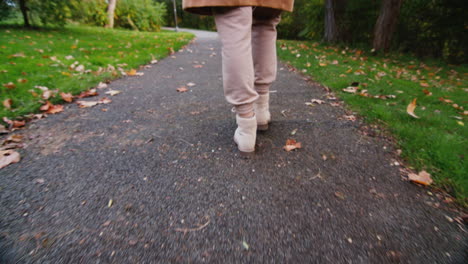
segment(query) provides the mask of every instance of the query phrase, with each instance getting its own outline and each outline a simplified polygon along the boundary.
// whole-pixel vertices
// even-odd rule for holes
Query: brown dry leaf
[[[97,93],[96,89],[91,89],[86,91],[85,91],[81,93],[76,97],[78,98],[82,98],[86,97],[95,96],[99,94]]]
[[[425,185],[430,185],[433,181],[430,174],[423,170],[418,174],[410,173],[409,172],[408,177],[410,181]]]
[[[431,94],[433,93],[427,90],[428,89],[423,89],[423,93],[424,93],[429,96],[433,95]]]
[[[12,100],[10,99],[5,99],[3,102],[4,107],[7,109],[11,109]]]
[[[419,118],[419,117],[415,115],[414,111],[416,107],[416,104],[417,98],[414,98],[412,102],[407,106],[407,113],[415,118]]]
[[[47,91],[43,91],[42,96],[41,94],[41,98],[46,99],[46,100],[50,98],[52,94],[53,93],[49,90],[45,90]]]
[[[45,113],[49,114],[53,114],[58,113],[63,111],[63,105],[53,105],[51,104],[48,109]]]
[[[439,100],[446,103],[453,103],[453,101],[449,99],[446,99],[442,97],[439,97]]]
[[[196,64],[198,65],[193,65],[193,68],[202,68],[203,66],[204,65]]]
[[[23,136],[18,134],[14,134],[16,135],[12,135],[8,137],[7,137],[3,143],[4,144],[12,142],[17,143],[21,143],[23,138]]]
[[[169,47],[168,50],[170,55],[173,55],[175,52],[173,48],[171,47]]]
[[[341,192],[337,191],[334,193],[336,197],[341,199],[344,200],[345,198],[344,194]]]
[[[3,86],[9,89],[13,89],[17,87],[16,86],[14,83],[10,82],[9,83],[3,84]]]
[[[26,122],[24,120],[22,121],[13,120],[13,128],[17,128],[25,126]]]
[[[48,101],[46,101],[46,104],[42,105],[40,108],[41,111],[45,111],[49,109],[49,108],[52,104]]]
[[[65,93],[61,92],[60,94],[63,100],[70,103],[71,102],[73,101],[73,95],[70,93]]]
[[[283,148],[284,150],[289,152],[290,151],[295,149],[299,149],[303,147],[302,146],[300,142],[296,142],[296,140],[292,139],[287,139],[286,144]]]
[[[188,90],[185,86],[181,86],[183,87],[180,87],[176,89],[178,91],[176,92],[181,92],[181,93],[189,91]]]
[[[4,151],[0,151],[0,169],[5,167],[9,165],[9,164],[16,163],[20,161],[20,154],[17,152],[13,150],[6,150]]]
[[[76,101],[76,102],[79,106],[81,108],[85,108],[94,106],[98,104],[100,102],[96,101]]]
[[[26,83],[29,81],[26,79],[23,78],[16,80],[20,83]]]
[[[108,85],[106,83],[102,82],[100,82],[97,87],[99,89],[107,88]]]
[[[0,134],[6,134],[10,132],[2,125],[0,125]]]

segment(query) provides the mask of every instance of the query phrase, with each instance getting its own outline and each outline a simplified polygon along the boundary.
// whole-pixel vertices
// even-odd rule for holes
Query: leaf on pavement
[[[110,90],[104,93],[107,94],[108,94],[112,96],[116,95],[120,93],[121,93],[121,91],[115,90]]]
[[[188,90],[185,86],[181,86],[183,87],[180,87],[176,89],[178,91],[176,92],[184,93],[182,92],[187,92]]]
[[[419,118],[419,117],[415,115],[414,111],[416,107],[416,104],[417,98],[414,98],[412,102],[407,106],[407,113],[415,118]]]
[[[105,97],[101,98],[98,102],[98,103],[103,104],[107,104],[112,102],[112,100],[107,98],[108,97]]]
[[[81,93],[76,97],[78,98],[82,98],[86,97],[95,96],[99,94],[97,93],[96,89],[91,89],[86,91],[85,91]]]
[[[5,151],[0,151],[0,169],[5,167],[9,165],[9,164],[16,163],[20,161],[20,154],[17,152],[13,150],[3,150]]]
[[[134,69],[129,70],[131,71],[126,72],[128,76],[135,76],[137,73],[138,72]]]
[[[61,92],[60,94],[62,99],[67,102],[72,102],[73,100],[73,95],[71,93],[67,93]]]
[[[286,144],[283,148],[284,150],[289,152],[290,151],[295,149],[299,149],[303,147],[302,146],[300,142],[296,142],[296,140],[292,139],[287,139]]]
[[[322,100],[318,99],[312,99],[311,102],[314,103],[319,104],[323,104],[326,103]]]
[[[96,101],[76,101],[76,102],[80,108],[85,108],[94,106],[98,104],[100,102]]]
[[[53,114],[58,113],[63,111],[63,105],[55,105],[51,104],[48,109],[45,113],[49,114]]]
[[[423,185],[430,185],[433,181],[430,174],[423,170],[419,174],[409,173],[408,176],[409,180]]]

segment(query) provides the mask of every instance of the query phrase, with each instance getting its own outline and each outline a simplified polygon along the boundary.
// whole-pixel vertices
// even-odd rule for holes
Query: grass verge
[[[116,78],[121,75],[119,67],[125,72],[156,59],[160,59],[179,49],[192,39],[194,35],[187,33],[161,32],[140,32],[92,27],[70,26],[60,29],[42,29],[30,30],[19,27],[9,26],[0,26],[0,102],[0,117],[6,117],[12,119],[31,113],[38,112],[40,106],[46,101],[41,97],[42,91],[37,86],[44,86],[59,92],[70,93],[74,95],[95,86],[100,82]],[[51,103],[55,104],[64,102],[60,96],[48,98]],[[10,99],[11,107],[6,107],[3,102]]]
[[[328,87],[346,102],[352,110],[357,112],[369,123],[378,123],[394,135],[402,151],[401,157],[414,169],[418,171],[425,170],[432,174],[436,186],[443,187],[463,205],[468,205],[468,191],[467,140],[468,132],[466,125],[468,94],[468,65],[457,66],[445,64],[439,61],[422,61],[406,55],[371,56],[361,50],[322,45],[314,42],[279,41],[278,54],[281,59],[318,82]],[[414,118],[407,113],[407,107],[416,97],[418,105],[414,113],[420,118]],[[343,92],[352,84],[357,86],[357,93]]]

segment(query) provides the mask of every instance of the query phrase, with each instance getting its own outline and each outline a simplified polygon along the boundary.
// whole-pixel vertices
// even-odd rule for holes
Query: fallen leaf
[[[430,185],[433,181],[430,174],[423,170],[418,174],[410,173],[409,172],[408,177],[410,181],[425,185]]]
[[[458,124],[462,126],[464,126],[464,123],[461,121],[457,121],[457,125]]]
[[[105,97],[101,98],[98,102],[98,103],[103,104],[107,104],[112,102],[112,100],[107,98],[108,97]]]
[[[249,248],[249,246],[246,241],[243,241],[242,244],[244,248],[244,249],[248,250]]]
[[[110,90],[104,93],[107,94],[108,94],[112,96],[116,95],[122,92],[118,91],[119,90]]]
[[[58,113],[63,111],[63,105],[55,105],[51,104],[48,109],[45,113],[49,114],[53,114]]]
[[[16,120],[13,120],[13,128],[17,128],[25,126],[25,122],[26,123],[24,120],[20,121]]]
[[[107,88],[108,85],[106,83],[102,82],[100,82],[97,87],[99,89]]]
[[[3,84],[3,86],[9,89],[13,89],[17,87],[16,86],[14,83],[10,82],[9,83]]]
[[[198,65],[193,65],[193,68],[202,68],[203,66],[204,65],[196,64]]]
[[[137,72],[135,69],[131,69],[130,71],[126,72],[128,76],[135,76]]]
[[[113,199],[110,199],[108,203],[108,207],[111,207],[113,204]]]
[[[412,102],[407,106],[407,113],[415,118],[419,118],[419,117],[415,115],[414,111],[416,107],[416,102],[417,98],[414,98]]]
[[[29,81],[26,79],[18,79],[17,81],[20,83],[26,83]]]
[[[340,198],[340,199],[344,200],[345,198],[344,194],[338,191],[334,193],[336,197]]]
[[[67,93],[61,92],[60,94],[62,99],[67,102],[69,102],[69,103],[73,101],[73,95],[71,93]]]
[[[52,104],[48,101],[46,101],[46,104],[42,105],[40,108],[41,111],[45,111],[49,109],[49,108]]]
[[[91,90],[84,91],[80,93],[77,97],[78,98],[82,98],[86,97],[95,96],[99,94],[97,93],[96,89],[89,89]]]
[[[186,84],[188,87],[192,87],[196,85],[195,83],[191,82],[190,82]]]
[[[428,89],[423,89],[423,94],[424,92],[427,96],[431,96],[432,94],[433,93],[427,90]]]
[[[6,150],[4,151],[0,151],[0,169],[5,167],[9,165],[9,164],[16,163],[20,161],[20,154],[17,152],[13,150]]]
[[[323,104],[326,103],[322,100],[318,99],[312,99],[311,102],[314,103],[319,104]]]
[[[45,90],[47,91],[43,91],[42,96],[41,94],[41,98],[46,99],[46,100],[50,98],[52,94],[53,93],[49,90]]]
[[[7,109],[11,109],[12,100],[10,99],[5,99],[3,102],[4,107]]]
[[[420,82],[420,86],[425,87],[429,87],[429,84],[426,82]]]
[[[100,102],[96,101],[76,101],[76,102],[80,108],[85,108],[94,106],[98,104]]]
[[[356,93],[358,88],[356,87],[350,86],[344,89],[341,89],[345,92],[352,93]]]
[[[297,132],[299,130],[297,128],[293,130],[290,134],[294,136]]]
[[[292,139],[287,139],[286,144],[283,148],[284,150],[289,152],[290,151],[296,149],[300,149],[302,147],[300,142],[296,142],[296,140]]]
[[[176,89],[178,91],[176,92],[181,92],[181,93],[189,91],[188,90],[185,86],[181,86],[183,87],[180,87]]]
[[[352,122],[356,121],[356,117],[353,115],[344,115],[344,118],[349,121],[354,121]]]

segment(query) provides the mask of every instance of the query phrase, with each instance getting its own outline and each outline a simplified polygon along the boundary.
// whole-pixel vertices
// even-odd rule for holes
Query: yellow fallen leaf
[[[464,126],[464,123],[461,121],[457,121],[457,122],[459,125]]]
[[[108,207],[111,207],[113,204],[113,199],[110,199],[108,203]]]
[[[132,69],[126,73],[128,74],[126,75],[131,76],[135,76],[137,73],[138,72],[134,69]]]
[[[408,177],[410,181],[425,185],[430,185],[433,181],[430,174],[423,170],[418,174],[410,173],[409,172]]]
[[[414,98],[412,102],[407,106],[407,113],[412,116],[416,118],[420,118],[419,117],[415,115],[414,111],[416,107],[416,102],[417,98]]]

